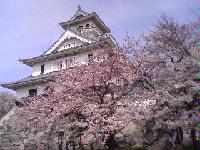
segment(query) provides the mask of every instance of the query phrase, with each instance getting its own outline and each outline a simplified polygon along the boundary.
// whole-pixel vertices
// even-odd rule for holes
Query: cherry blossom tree
[[[200,137],[199,139],[197,133],[200,129],[199,127],[200,123],[199,118],[200,118],[199,114],[200,114],[200,95],[200,88],[199,84],[200,74],[200,41],[199,36],[200,38],[200,15],[198,12],[196,15],[196,21],[194,23],[195,39],[194,43],[195,45],[195,49],[193,53],[193,55],[195,58],[195,68],[194,66],[195,79],[196,83],[194,84],[194,88],[196,92],[194,95],[194,110],[193,114],[194,126],[192,132],[192,140],[194,145],[194,149],[199,149],[200,147]]]
[[[197,127],[197,122],[198,118],[197,114],[198,98],[198,37],[198,28],[197,23],[189,23],[181,24],[177,23],[174,19],[163,15],[155,26],[154,30],[150,32],[150,34],[144,37],[146,42],[146,50],[150,53],[157,56],[164,58],[166,63],[165,67],[159,69],[159,75],[156,80],[155,84],[158,88],[158,92],[154,96],[158,97],[157,101],[157,105],[151,110],[153,114],[148,121],[153,122],[155,129],[168,129],[172,129],[173,133],[172,140],[172,145],[178,137],[177,131],[183,129],[190,132],[194,135],[194,129]],[[160,138],[159,131],[155,137],[156,138],[147,139],[147,143],[151,144]],[[178,143],[182,144],[183,136],[181,132]],[[193,136],[193,141],[197,139]],[[152,125],[150,130],[154,129]]]
[[[7,114],[15,105],[15,102],[16,98],[13,94],[6,92],[0,92],[0,118]]]
[[[147,88],[151,86],[145,77],[152,75],[152,73],[158,66],[163,64],[163,61],[157,57],[149,56],[145,54],[135,59],[129,60],[124,54],[124,50],[118,47],[114,47],[105,44],[104,46],[95,51],[95,56],[89,60],[87,64],[84,65],[76,64],[76,67],[61,71],[59,76],[55,77],[55,81],[43,95],[32,98],[26,98],[23,110],[24,115],[32,126],[42,125],[46,125],[52,130],[51,135],[55,135],[56,131],[63,129],[70,129],[70,131],[82,131],[82,135],[83,143],[92,142],[104,143],[106,138],[108,138],[116,133],[127,125],[127,123],[134,119],[137,114],[136,108],[132,104],[135,100],[128,98],[130,95],[134,95],[133,90],[136,89],[141,90],[143,86]],[[145,71],[144,68],[151,70],[151,74]]]

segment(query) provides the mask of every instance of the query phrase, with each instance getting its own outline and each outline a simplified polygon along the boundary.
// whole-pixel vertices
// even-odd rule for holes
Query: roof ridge
[[[76,20],[77,17],[83,15],[81,16],[85,16],[89,14],[90,13],[88,13],[84,11],[83,10],[79,4],[78,7],[78,8],[74,15],[71,17],[70,21],[75,20]]]

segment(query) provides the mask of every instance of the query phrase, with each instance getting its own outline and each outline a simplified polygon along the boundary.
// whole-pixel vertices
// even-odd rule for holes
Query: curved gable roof
[[[56,42],[45,52],[42,54],[44,55],[52,53],[53,51],[57,49],[58,45],[59,47],[61,43],[62,44],[64,41],[73,37],[74,38],[79,39],[79,40],[84,42],[85,43],[91,43],[94,41],[90,39],[89,39],[78,34],[68,29],[69,30],[66,30]]]
[[[58,24],[65,30],[69,29],[69,27],[70,27],[77,24],[85,21],[90,20],[94,21],[103,31],[104,33],[108,33],[112,32],[110,30],[105,24],[99,17],[95,12],[89,13],[86,12],[82,10],[82,8],[80,6],[79,4],[78,9],[70,20],[68,21],[62,22]]]

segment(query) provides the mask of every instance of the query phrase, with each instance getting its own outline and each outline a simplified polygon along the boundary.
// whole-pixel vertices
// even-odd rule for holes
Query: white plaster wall
[[[41,65],[45,65],[44,68],[44,74],[48,73],[53,71],[53,65],[52,61],[48,61],[50,62],[45,62],[37,64],[32,67],[32,76],[37,76],[41,74]]]
[[[65,60],[70,58],[75,57],[75,65],[78,64],[86,64],[88,60],[88,54],[94,53],[92,51],[88,51],[77,55],[76,55],[68,57],[64,57],[64,58],[53,61],[46,62],[37,64],[33,66],[33,70],[32,75],[35,76],[40,75],[41,69],[41,65],[45,64],[44,71],[45,74],[50,72],[57,71],[58,71],[57,65],[56,67],[57,62],[62,60],[63,64],[63,68],[61,69],[66,69],[67,67],[65,65]],[[44,89],[47,87],[48,83],[46,84],[42,84],[31,86],[21,88],[16,90],[16,96],[20,98],[29,96],[29,89],[37,89],[37,93],[38,95],[43,93]]]
[[[75,62],[73,63],[78,64],[85,64],[88,60],[88,54],[92,53],[93,52],[89,51],[87,52],[86,52],[76,55],[68,57],[64,57],[64,58],[53,61],[45,62],[34,65],[32,69],[32,76],[36,76],[40,75],[41,71],[41,65],[45,64],[43,65],[45,65],[44,68],[44,74],[49,73],[54,71],[58,71],[59,69],[57,67],[57,62],[62,61],[63,67],[62,69],[68,68],[65,65],[65,60],[71,58],[75,57]]]
[[[92,21],[90,20],[91,21],[87,21],[79,24],[70,28],[73,30],[77,30],[79,26],[83,26],[83,32],[82,33],[86,32],[90,30],[95,30],[98,34],[99,35],[103,34],[102,30]],[[87,24],[91,24],[89,25],[95,27],[90,29],[85,29],[86,25]],[[94,34],[93,36],[95,36]]]
[[[63,68],[61,69],[67,69],[68,68],[65,63],[65,60],[68,59],[69,61],[70,58],[74,58],[75,57],[74,65],[68,67],[72,67],[78,64],[86,64],[88,60],[88,54],[93,53],[92,51],[87,51],[89,52],[86,52],[76,55],[68,57],[65,57],[61,59],[56,60],[52,62],[53,64],[53,68],[52,66],[53,70],[51,71],[56,71],[60,70],[56,67],[58,66],[54,66],[58,63],[56,62],[62,61]]]
[[[21,88],[16,90],[16,94],[18,98],[27,97],[29,96],[29,89],[37,89],[37,95],[39,95],[43,93],[45,88],[47,87],[48,83],[44,84],[43,84],[31,86]]]

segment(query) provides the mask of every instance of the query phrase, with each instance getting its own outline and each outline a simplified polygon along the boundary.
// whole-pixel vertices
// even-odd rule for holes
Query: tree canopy
[[[24,107],[20,108],[21,115],[33,126],[46,125],[50,128],[50,136],[54,136],[61,129],[74,133],[79,131],[82,135],[85,143],[99,142],[105,144],[105,139],[121,130],[130,122],[146,122],[147,129],[144,133],[145,142],[150,145],[160,136],[159,132],[150,140],[145,135],[148,131],[147,123],[152,122],[151,130],[160,131],[159,129],[171,130],[179,127],[183,127],[189,130],[193,129],[196,125],[194,118],[194,108],[198,95],[198,85],[196,76],[198,73],[197,38],[195,34],[197,30],[195,24],[191,23],[184,24],[180,24],[171,18],[163,16],[158,22],[150,33],[142,37],[142,40],[136,40],[128,35],[122,47],[116,46],[112,46],[108,43],[101,45],[94,51],[95,55],[84,65],[77,64],[76,67],[61,71],[60,75],[55,77],[55,80],[44,94],[33,98],[25,98]]]

